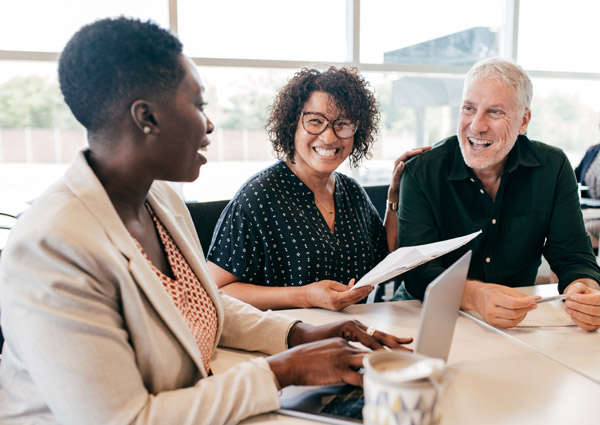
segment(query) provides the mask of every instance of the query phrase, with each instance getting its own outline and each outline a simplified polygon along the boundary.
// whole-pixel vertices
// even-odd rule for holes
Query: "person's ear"
[[[153,104],[145,100],[140,99],[133,102],[130,108],[130,113],[134,122],[141,132],[145,134],[152,134],[158,131],[156,122],[155,118],[153,114]]]
[[[519,130],[519,134],[522,135],[526,134],[527,130],[527,128],[531,120],[531,117],[532,113],[530,109],[526,108],[522,118],[521,124]]]

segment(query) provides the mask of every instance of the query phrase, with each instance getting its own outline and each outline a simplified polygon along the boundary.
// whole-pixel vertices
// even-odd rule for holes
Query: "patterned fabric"
[[[146,205],[154,221],[164,248],[171,268],[176,280],[172,279],[164,274],[154,266],[137,240],[134,239],[136,243],[161,281],[166,290],[183,316],[199,347],[206,373],[210,373],[210,364],[217,331],[217,316],[215,306],[171,237],[147,203]]]
[[[385,230],[380,217],[363,189],[352,178],[335,172],[335,227],[332,233],[315,203],[314,194],[287,166],[283,161],[279,161],[249,179],[240,189],[223,212],[217,224],[207,259],[238,277],[241,281],[267,286],[300,286],[323,280],[333,280],[346,284],[353,278],[358,280],[388,254]]]

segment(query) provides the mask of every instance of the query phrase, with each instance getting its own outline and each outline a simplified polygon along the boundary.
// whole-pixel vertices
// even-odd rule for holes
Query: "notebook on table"
[[[471,251],[470,250],[433,281],[427,288],[422,308],[416,340],[415,352],[430,357],[440,358],[447,361],[450,349],[471,257]],[[362,423],[362,410],[364,403],[362,388],[345,384],[307,387],[291,386],[283,389],[281,397],[281,406],[278,413],[331,424],[347,424]]]

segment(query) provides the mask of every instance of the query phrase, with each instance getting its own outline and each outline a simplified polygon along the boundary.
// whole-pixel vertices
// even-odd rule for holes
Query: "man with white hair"
[[[535,297],[527,296],[512,288],[533,285],[543,254],[559,279],[559,291],[570,295],[565,304],[566,310],[580,328],[591,331],[600,328],[600,271],[584,226],[578,196],[578,189],[573,170],[565,154],[558,148],[529,139],[525,134],[531,119],[532,84],[524,70],[517,64],[501,58],[490,58],[477,63],[469,71],[465,80],[457,134],[438,143],[433,149],[407,162],[400,189],[399,238],[400,246],[419,245],[464,235],[481,229],[483,233],[464,247],[407,273],[401,291],[422,300],[427,284],[468,250],[474,251],[461,304],[462,309],[477,310],[489,324],[504,328],[513,327],[523,320],[528,312],[536,308]]]

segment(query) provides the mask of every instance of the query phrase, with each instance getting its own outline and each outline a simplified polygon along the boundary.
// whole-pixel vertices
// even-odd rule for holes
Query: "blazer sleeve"
[[[80,217],[73,217],[71,207],[64,225],[55,227],[52,232],[39,232],[34,223],[48,224],[31,215],[27,223],[31,229],[15,229],[9,249],[3,253],[0,277],[2,323],[8,340],[3,359],[4,376],[12,375],[11,382],[0,385],[0,399],[13,396],[21,389],[20,411],[41,415],[54,416],[55,422],[69,425],[140,424],[215,424],[236,423],[250,416],[279,408],[278,388],[264,358],[242,363],[224,373],[206,378],[193,378],[188,386],[172,386],[152,393],[146,384],[148,377],[141,374],[137,347],[133,344],[125,321],[118,276],[127,280],[128,261],[117,251],[98,244],[103,234]],[[252,327],[240,345],[246,346],[251,339],[275,329],[264,345],[265,350],[277,351],[283,348],[283,337],[285,325],[276,324],[268,313]],[[258,313],[228,300],[229,317],[233,311],[242,315],[229,321],[226,340],[230,340],[246,330],[240,325],[252,322]],[[190,379],[176,376],[184,371],[178,358],[172,358],[172,372],[176,379]],[[147,356],[159,356],[161,347],[146,346]],[[237,331],[230,330],[232,326],[241,326]],[[148,317],[139,317],[141,324]]]
[[[269,310],[264,312],[235,298],[231,297],[220,291],[225,311],[225,319],[223,331],[219,342],[220,346],[251,351],[258,351],[269,354],[274,354],[287,349],[287,338],[290,328],[299,321],[282,314]]]

